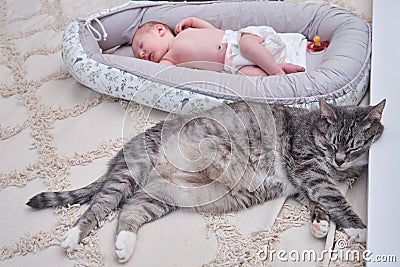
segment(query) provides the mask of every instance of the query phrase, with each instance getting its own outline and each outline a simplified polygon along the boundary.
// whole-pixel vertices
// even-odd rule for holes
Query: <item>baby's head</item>
[[[138,28],[132,40],[132,50],[135,57],[138,58],[158,63],[168,51],[171,40],[174,38],[174,34],[168,25],[155,21],[151,21],[147,22]]]

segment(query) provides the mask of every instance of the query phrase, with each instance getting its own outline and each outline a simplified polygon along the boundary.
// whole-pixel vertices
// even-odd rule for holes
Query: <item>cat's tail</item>
[[[52,192],[43,192],[36,195],[29,200],[26,204],[31,207],[37,209],[41,209],[50,207],[63,206],[70,204],[82,204],[87,202],[91,200],[92,196],[102,188],[106,179],[106,175],[104,175],[98,179],[90,184],[82,188],[70,191]]]

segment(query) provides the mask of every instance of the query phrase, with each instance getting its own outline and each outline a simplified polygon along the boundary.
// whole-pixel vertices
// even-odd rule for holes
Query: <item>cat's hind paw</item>
[[[365,243],[367,239],[367,229],[365,228],[343,228],[343,231],[351,238],[349,239],[360,243]]]
[[[63,241],[60,244],[61,246],[67,250],[67,252],[70,252],[74,250],[78,245],[79,242],[80,230],[78,226],[72,228],[65,233],[63,237]]]
[[[128,231],[122,231],[118,233],[115,244],[115,251],[117,259],[120,263],[123,263],[129,260],[133,252],[135,245],[137,236],[136,233],[135,233]]]
[[[329,223],[328,221],[320,219],[321,220],[314,219],[311,226],[311,231],[314,236],[318,238],[322,238],[326,237],[328,233],[330,228]]]

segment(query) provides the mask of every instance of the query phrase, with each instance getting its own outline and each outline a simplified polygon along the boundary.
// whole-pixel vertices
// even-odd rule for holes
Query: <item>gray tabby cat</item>
[[[179,117],[173,120],[161,122],[130,140],[118,154],[111,160],[107,173],[86,187],[66,192],[43,192],[30,199],[27,205],[37,209],[62,205],[90,202],[90,206],[66,234],[61,245],[70,251],[113,210],[120,209],[115,247],[118,260],[125,263],[133,253],[138,229],[145,223],[150,222],[181,208],[212,213],[228,213],[252,206],[280,196],[297,196],[305,201],[312,215],[312,233],[318,237],[325,237],[329,229],[329,220],[333,221],[349,235],[361,242],[365,242],[366,227],[337,188],[337,184],[348,179],[366,175],[369,148],[373,142],[381,136],[384,128],[380,122],[386,100],[373,107],[332,106],[320,99],[319,110],[311,111],[283,106],[241,102],[221,106],[197,115]]]

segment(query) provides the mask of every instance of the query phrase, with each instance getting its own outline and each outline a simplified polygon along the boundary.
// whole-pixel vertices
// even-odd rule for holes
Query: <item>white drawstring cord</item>
[[[103,39],[105,42],[108,35],[106,31],[105,30],[104,26],[98,18],[94,16],[91,16],[86,20],[85,25],[91,35],[96,41],[100,41],[102,38],[103,36]],[[95,28],[91,25],[91,24],[93,20],[97,22],[100,26],[103,35]]]

